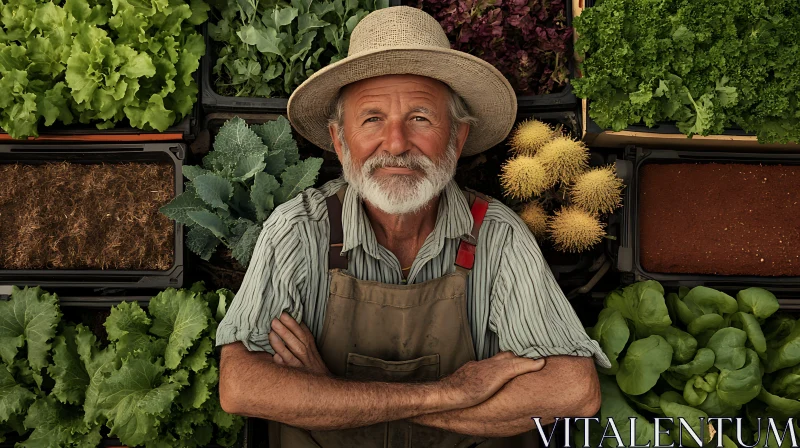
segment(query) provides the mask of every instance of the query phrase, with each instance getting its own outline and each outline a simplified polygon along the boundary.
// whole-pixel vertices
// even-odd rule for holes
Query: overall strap
[[[474,191],[466,189],[464,193],[470,205],[472,217],[474,222],[471,234],[475,241],[478,241],[479,232],[484,220],[491,198]],[[475,259],[476,246],[466,241],[461,240],[458,250],[455,263],[456,266],[469,271],[473,268]]]
[[[341,254],[343,243],[342,211],[344,196],[347,186],[348,185],[344,185],[334,194],[326,198],[326,202],[328,213],[330,228],[330,243],[328,259],[329,265],[329,269],[347,269],[348,265],[348,261],[346,257]]]

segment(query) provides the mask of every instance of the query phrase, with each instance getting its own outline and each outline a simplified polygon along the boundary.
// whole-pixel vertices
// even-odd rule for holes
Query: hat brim
[[[475,155],[500,143],[508,136],[515,122],[517,107],[516,95],[507,79],[492,65],[481,59],[460,51],[435,47],[391,47],[367,51],[348,57],[316,72],[294,91],[288,102],[288,116],[296,131],[316,145],[326,150],[333,151],[328,125],[328,120],[334,107],[333,102],[343,86],[365,79],[385,75],[412,74],[436,79],[448,85],[465,100],[471,115],[477,119],[477,124],[472,127],[462,152],[462,156]]]

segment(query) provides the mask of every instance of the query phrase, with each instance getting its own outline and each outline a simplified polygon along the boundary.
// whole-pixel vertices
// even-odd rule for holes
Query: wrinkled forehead
[[[445,83],[432,78],[415,75],[384,75],[365,79],[349,84],[341,89],[341,94],[346,106],[357,107],[365,103],[373,103],[390,102],[397,99],[423,101],[429,102],[433,104],[444,104],[449,96],[450,89]]]

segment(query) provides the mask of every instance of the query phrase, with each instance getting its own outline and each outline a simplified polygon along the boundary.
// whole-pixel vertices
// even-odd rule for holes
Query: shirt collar
[[[445,239],[456,239],[461,238],[475,245],[475,241],[471,234],[474,221],[467,200],[455,181],[451,180],[445,188],[440,196],[437,218],[434,230],[426,241],[425,246],[432,242],[436,253],[441,251]],[[342,253],[345,253],[360,245],[372,258],[381,259],[378,248],[378,243],[370,222],[362,205],[361,198],[352,188],[348,188],[344,196],[342,213],[344,233]]]

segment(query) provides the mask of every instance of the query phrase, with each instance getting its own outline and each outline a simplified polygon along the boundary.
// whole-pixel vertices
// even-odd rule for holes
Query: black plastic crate
[[[167,162],[173,166],[175,197],[183,192],[183,181],[182,168],[187,146],[180,144],[156,143],[132,144],[86,144],[32,145],[28,144],[0,145],[0,164],[18,163],[33,164],[40,164],[65,161],[75,163]],[[174,257],[172,267],[164,271],[106,270],[0,270],[0,285],[37,286],[46,288],[155,289],[163,289],[169,287],[179,288],[183,286],[184,262],[183,226],[175,223],[174,234]]]
[[[208,36],[207,24],[202,28],[206,46],[206,54],[201,60],[201,100],[203,111],[207,113],[212,112],[231,112],[254,113],[287,114],[288,98],[233,97],[220,95],[215,91],[212,71],[216,61],[216,55],[215,42]],[[401,5],[401,0],[389,0],[389,7]]]
[[[775,164],[800,166],[800,154],[766,153],[761,152],[753,153],[660,150],[653,150],[631,147],[626,150],[625,159],[632,163],[631,172],[632,179],[624,193],[623,217],[617,254],[617,270],[627,275],[627,283],[648,280],[656,280],[668,287],[686,286],[690,287],[702,285],[726,291],[736,291],[752,286],[757,286],[768,289],[780,297],[793,298],[800,298],[800,277],[731,276],[723,275],[691,274],[676,274],[649,272],[641,265],[640,255],[638,215],[639,173],[641,167],[646,164],[655,163],[663,164],[678,163],[738,163],[759,165]]]

